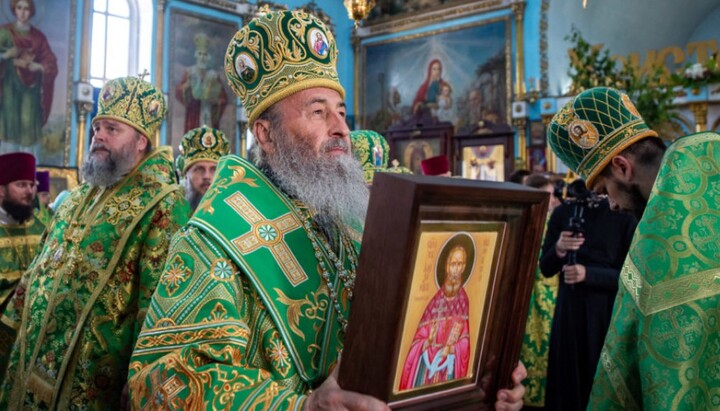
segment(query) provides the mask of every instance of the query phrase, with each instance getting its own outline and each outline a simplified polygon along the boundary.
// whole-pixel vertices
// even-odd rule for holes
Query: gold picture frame
[[[49,171],[50,175],[50,198],[55,199],[59,193],[65,190],[70,191],[79,185],[79,174],[77,168],[67,167],[38,166],[36,171]]]

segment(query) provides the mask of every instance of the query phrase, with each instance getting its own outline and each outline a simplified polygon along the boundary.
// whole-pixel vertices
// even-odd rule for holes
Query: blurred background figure
[[[0,315],[4,312],[7,305],[13,295],[18,282],[37,252],[45,226],[33,213],[34,209],[36,177],[35,172],[35,158],[32,154],[21,152],[0,155]],[[9,358],[10,351],[15,340],[15,330],[3,322],[0,322],[0,371],[0,383]]]
[[[49,207],[51,198],[50,191],[50,175],[49,171],[37,171],[36,176],[37,186],[35,204],[35,216],[43,222],[43,224],[47,226],[50,222],[52,218],[52,211]]]
[[[64,190],[60,192],[49,206],[53,213],[56,213],[59,208],[64,201],[68,196],[70,192],[68,190]]]
[[[389,151],[389,146],[385,138],[378,132],[371,130],[356,130],[350,132],[351,150],[354,158],[361,164],[363,171],[363,176],[367,185],[371,187],[374,176],[376,172],[385,171],[388,165]]]
[[[545,404],[545,393],[550,336],[550,331],[555,308],[558,286],[558,275],[547,277],[543,276],[538,266],[529,305],[528,316],[523,343],[521,350],[521,361],[526,365],[528,376],[522,383],[526,388],[524,403],[526,409],[542,409]],[[561,204],[561,200],[555,196],[555,185],[551,179],[541,174],[525,174],[524,185],[551,193],[547,217],[549,218],[555,208]],[[515,172],[510,178],[514,176],[516,180],[524,174]]]
[[[198,207],[202,198],[209,188],[214,178],[216,168],[220,158],[229,153],[229,143],[223,131],[205,126],[189,131],[183,136],[180,148],[181,154],[175,161],[176,173],[185,191],[185,197],[188,201],[193,211]]]
[[[516,169],[516,170],[512,172],[509,176],[507,181],[519,184],[524,184],[526,178],[531,174],[529,170],[523,169]]]
[[[599,197],[586,189],[583,180],[577,180],[568,186],[567,193],[568,199],[554,210],[548,223],[540,260],[540,268],[543,275],[549,278],[561,272],[550,339],[545,405],[547,410],[585,410],[603,343],[608,328],[617,289],[620,270],[628,250],[637,222],[633,215],[611,212],[607,199]]]

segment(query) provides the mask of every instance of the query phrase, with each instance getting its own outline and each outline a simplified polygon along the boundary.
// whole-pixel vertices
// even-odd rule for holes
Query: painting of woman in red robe
[[[468,372],[471,347],[469,333],[469,299],[464,286],[472,271],[475,258],[475,246],[472,238],[467,233],[459,233],[448,240],[443,247],[436,264],[436,278],[438,290],[426,306],[416,331],[404,364],[399,389],[404,390],[446,382],[465,377]]]
[[[449,84],[442,79],[442,62],[438,59],[434,59],[428,64],[426,79],[420,86],[417,91],[412,105],[414,113],[417,113],[420,109],[425,107],[430,108],[437,108],[438,96],[440,96],[443,85],[444,86]]]
[[[42,32],[30,24],[30,20],[35,14],[36,8],[33,0],[11,0],[10,5],[16,21],[3,25],[0,29],[0,141],[17,144],[16,149],[27,148],[35,144],[41,137],[42,126],[47,123],[53,99],[54,83],[58,73],[57,57],[50,48],[47,38]]]

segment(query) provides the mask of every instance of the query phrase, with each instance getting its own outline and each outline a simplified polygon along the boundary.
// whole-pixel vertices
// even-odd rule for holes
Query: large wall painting
[[[361,127],[380,131],[405,127],[419,123],[450,122],[455,126],[455,134],[469,134],[482,130],[488,132],[509,128],[510,59],[510,22],[508,16],[498,19],[486,20],[439,30],[434,30],[373,43],[369,39],[362,44],[362,84],[358,91],[360,97]]]
[[[67,166],[70,128],[72,70],[76,0],[43,1],[37,0],[3,0],[1,5],[0,22],[0,117],[0,152],[22,151],[35,154],[38,164],[52,166]]]
[[[183,135],[191,129],[206,125],[223,131],[231,143],[231,151],[236,152],[234,146],[237,125],[236,116],[236,98],[229,86],[224,71],[224,56],[228,43],[238,29],[238,22],[187,12],[180,9],[172,9],[170,19],[169,58],[169,85],[168,96],[169,104],[167,144],[172,146],[176,154]]]

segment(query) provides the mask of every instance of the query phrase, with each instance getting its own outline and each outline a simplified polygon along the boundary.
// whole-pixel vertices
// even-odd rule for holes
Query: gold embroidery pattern
[[[622,102],[626,109],[632,113],[635,117],[641,118],[641,116],[637,109],[628,96],[629,95],[622,93],[621,98]]]
[[[560,109],[554,118],[554,122],[561,126],[565,127],[572,121],[578,118],[574,111],[572,101]]]
[[[274,332],[271,337],[270,344],[266,349],[266,356],[271,359],[274,367],[283,377],[286,377],[291,365],[288,351],[280,338],[278,333]]]
[[[310,301],[307,295],[304,299],[293,300],[286,296],[279,288],[274,289],[278,295],[278,300],[283,304],[287,306],[287,315],[290,329],[298,336],[305,338],[304,334],[298,327],[301,316],[311,320],[324,320],[325,314],[328,307],[327,299],[320,298],[320,296],[328,297],[327,286],[321,286],[318,290],[308,295],[314,299]]]
[[[237,183],[247,184],[249,187],[257,188],[258,186],[254,178],[246,177],[247,171],[245,167],[238,165],[226,167],[233,172],[232,177],[220,177],[215,180],[206,193],[201,203],[198,207],[198,210],[206,213],[213,214],[215,210],[212,203],[217,195],[230,185]]]
[[[107,201],[107,205],[108,223],[115,225],[121,220],[125,220],[129,217],[133,218],[143,211],[146,206],[141,197],[143,193],[140,188],[133,188],[126,196],[114,196]]]
[[[682,277],[673,279],[656,285],[650,285],[643,277],[631,258],[627,258],[621,273],[622,282],[631,294],[639,310],[646,316],[697,300],[706,298],[720,293],[720,268],[716,268],[698,272]]]
[[[160,284],[164,286],[170,296],[178,289],[180,284],[186,280],[193,272],[187,267],[186,267],[181,257],[176,255],[170,263],[169,263],[160,280]]]
[[[155,350],[164,349],[170,349],[176,346],[191,344],[197,341],[221,339],[228,337],[233,337],[236,339],[247,339],[250,333],[243,323],[224,321],[211,328],[207,328],[209,324],[204,324],[202,328],[195,325],[188,325],[159,328],[156,328],[153,333],[141,333],[136,344],[135,353],[141,353],[146,349],[151,349]]]
[[[235,274],[232,264],[229,260],[220,258],[214,261],[211,266],[210,273],[213,278],[219,281],[227,281],[232,280]]]
[[[287,234],[298,229],[302,228],[302,224],[294,214],[288,213],[281,216],[274,220],[269,220],[252,205],[242,193],[236,192],[224,201],[237,213],[253,225],[249,232],[231,240],[241,253],[246,254],[252,253],[261,247],[266,247],[278,262],[287,279],[292,285],[296,286],[308,279],[307,275],[303,270],[296,258],[283,241],[283,237]]]

